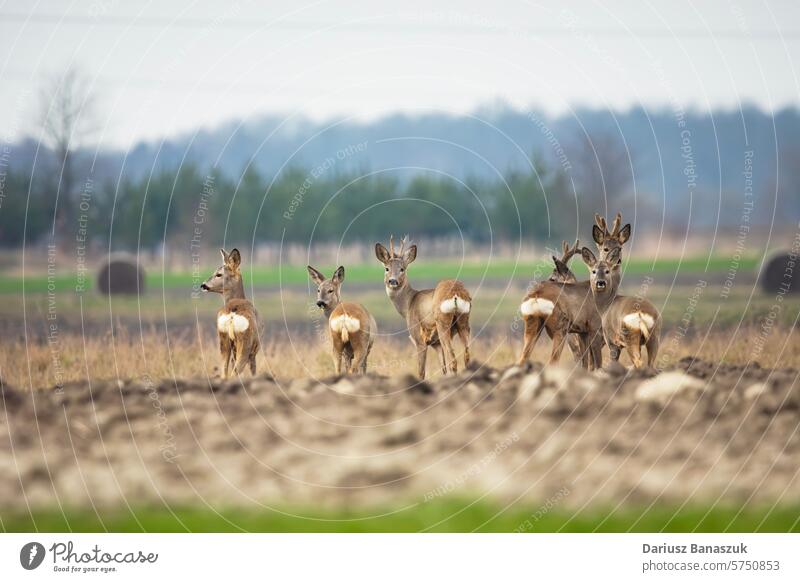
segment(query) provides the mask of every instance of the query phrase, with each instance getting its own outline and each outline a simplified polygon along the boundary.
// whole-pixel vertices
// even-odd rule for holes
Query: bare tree
[[[621,210],[621,206],[625,203],[633,184],[632,166],[633,162],[632,155],[626,147],[622,137],[608,132],[597,131],[590,133],[581,133],[570,147],[574,170],[573,174],[578,198],[578,217],[581,227],[591,228],[595,211],[607,215],[612,215]]]
[[[67,229],[74,212],[77,194],[75,185],[76,179],[75,159],[78,148],[96,131],[95,118],[96,101],[89,89],[89,82],[81,72],[74,68],[69,68],[65,73],[47,79],[40,90],[39,99],[39,119],[45,142],[52,149],[59,167],[57,188],[58,198],[58,206],[56,212],[56,230],[60,233]]]

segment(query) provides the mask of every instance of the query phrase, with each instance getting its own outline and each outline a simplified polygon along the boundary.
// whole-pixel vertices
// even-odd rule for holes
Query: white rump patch
[[[632,329],[640,329],[643,323],[648,330],[653,328],[655,321],[651,315],[639,312],[635,312],[627,315],[623,317],[623,323],[628,327]]]
[[[339,334],[343,342],[349,342],[349,334],[360,330],[360,322],[357,318],[344,314],[330,319],[329,325],[332,331]]]
[[[651,331],[655,323],[654,318],[648,314],[637,312],[626,315],[622,318],[623,324],[630,329],[639,331],[645,339],[648,339]]]
[[[330,319],[330,328],[335,332],[340,332],[343,328],[352,333],[358,331],[360,328],[360,321],[356,318],[344,314]]]
[[[533,297],[523,302],[520,307],[520,311],[523,316],[548,316],[552,314],[554,309],[554,303],[549,300],[537,297]]]
[[[233,339],[235,334],[244,333],[249,327],[249,320],[243,316],[232,312],[219,315],[217,323],[219,332],[226,333]]]
[[[452,298],[444,301],[440,304],[440,309],[442,313],[448,314],[456,312],[465,314],[470,312],[471,306],[470,302],[460,298],[457,295]]]

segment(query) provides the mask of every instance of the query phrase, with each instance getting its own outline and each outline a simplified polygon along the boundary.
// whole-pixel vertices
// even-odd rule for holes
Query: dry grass
[[[77,334],[62,334],[56,342],[17,340],[4,345],[0,353],[0,376],[10,385],[22,388],[38,388],[66,384],[70,382],[113,378],[126,379],[148,375],[155,378],[185,378],[218,374],[219,358],[215,336],[187,332],[166,334],[152,330],[133,335],[124,329],[113,336],[109,335],[83,337]],[[707,334],[701,329],[691,337],[683,337],[674,331],[664,334],[658,365],[664,368],[686,356],[697,356],[713,362],[739,363],[756,362],[763,367],[800,367],[800,343],[792,330],[777,327],[760,343],[761,328],[751,327],[745,329],[712,331]],[[259,372],[269,372],[280,380],[307,376],[318,377],[334,374],[327,342],[306,334],[285,336],[266,340],[258,357]],[[369,364],[370,371],[389,376],[416,372],[415,355],[405,336],[378,337]],[[521,347],[519,332],[513,336],[498,333],[481,335],[473,339],[472,353],[475,360],[498,368],[514,364]],[[550,341],[542,338],[534,353],[534,361],[545,362],[550,350]],[[430,350],[428,358],[429,375],[436,376],[440,373],[435,353]],[[562,361],[573,361],[566,349]],[[628,364],[627,356],[623,355],[623,363]]]

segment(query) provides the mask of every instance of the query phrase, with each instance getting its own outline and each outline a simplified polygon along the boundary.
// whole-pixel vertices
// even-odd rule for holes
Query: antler
[[[612,237],[616,237],[619,235],[621,220],[621,214],[622,213],[618,212],[615,218],[613,223],[612,228],[610,235]]]
[[[580,241],[576,239],[574,246],[570,247],[568,241],[562,241],[562,254],[561,261],[566,264],[573,256],[579,252]]]
[[[622,217],[620,211],[616,215],[612,225],[611,231],[608,230],[606,219],[598,214],[595,214],[595,221],[598,227],[603,231],[604,237],[609,238],[615,238],[619,236]]]
[[[605,218],[599,214],[595,213],[595,221],[597,225],[603,232],[606,237],[611,233],[608,232],[607,225]]]
[[[408,235],[406,235],[402,238],[401,243],[401,245],[400,252],[398,256],[402,257],[404,253],[406,244],[408,239]]]
[[[390,249],[390,257],[393,257],[397,255],[395,255],[393,239],[393,235],[390,235],[390,239],[389,243]]]

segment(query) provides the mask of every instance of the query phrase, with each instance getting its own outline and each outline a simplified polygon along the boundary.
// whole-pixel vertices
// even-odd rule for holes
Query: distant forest
[[[463,236],[474,239],[551,239],[590,223],[593,211],[624,209],[637,226],[664,226],[679,232],[688,227],[736,226],[747,212],[752,224],[795,223],[800,219],[800,114],[794,109],[772,114],[753,109],[710,113],[632,110],[624,113],[579,110],[569,117],[550,118],[533,113],[504,110],[461,117],[434,114],[418,117],[393,116],[367,124],[336,122],[322,126],[299,120],[287,125],[275,117],[209,130],[155,144],[140,144],[127,152],[57,149],[27,139],[7,147],[0,162],[0,245],[12,247],[54,239],[81,237],[95,247],[118,249],[157,248],[159,244],[200,239],[207,245],[269,241],[295,242],[382,239],[390,232],[429,236]]]
[[[6,185],[7,192],[0,215],[0,239],[5,246],[21,246],[24,235],[29,243],[49,238],[55,218],[57,240],[73,240],[77,235],[93,246],[121,250],[156,248],[161,242],[195,241],[199,244],[248,243],[253,240],[293,242],[355,240],[381,240],[391,233],[410,233],[434,237],[458,234],[473,240],[532,238],[545,238],[567,226],[557,222],[549,224],[544,190],[557,187],[558,175],[543,171],[511,172],[502,180],[470,179],[464,182],[423,174],[403,182],[387,174],[363,174],[347,171],[314,177],[315,169],[290,168],[273,180],[250,168],[238,182],[220,173],[202,173],[194,164],[186,164],[177,171],[161,171],[153,176],[100,185],[90,181],[56,214],[51,193],[57,185],[43,188],[32,185],[29,178],[11,173]],[[550,216],[561,203],[558,199],[550,201]]]

